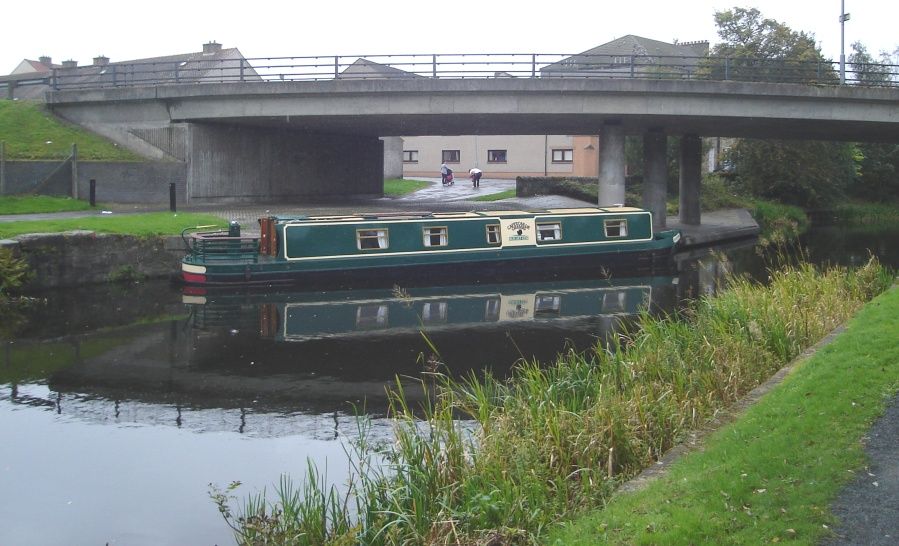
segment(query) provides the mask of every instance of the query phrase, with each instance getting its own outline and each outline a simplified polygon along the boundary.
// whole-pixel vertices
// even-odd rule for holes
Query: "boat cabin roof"
[[[276,221],[287,222],[349,222],[379,220],[446,219],[496,217],[542,215],[568,215],[575,214],[641,212],[643,209],[633,207],[615,206],[613,207],[589,207],[528,210],[502,210],[443,212],[410,212],[406,211],[396,212],[376,212],[356,213],[344,215],[288,216],[275,216]]]

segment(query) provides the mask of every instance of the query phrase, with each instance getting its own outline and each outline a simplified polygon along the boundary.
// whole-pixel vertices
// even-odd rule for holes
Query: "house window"
[[[569,163],[573,161],[573,149],[552,149],[552,161],[555,163]]]
[[[419,159],[419,154],[418,150],[403,150],[403,163],[417,163]]]
[[[387,249],[389,245],[388,234],[388,229],[372,229],[366,230],[357,230],[357,246],[359,250]]]
[[[445,246],[448,244],[447,235],[447,227],[427,227],[423,229],[423,244],[427,247],[432,247]]]
[[[605,237],[625,237],[628,235],[627,224],[627,219],[620,219],[618,220],[604,220]]]
[[[491,224],[486,226],[487,240],[488,244],[500,244],[500,225],[496,224]]]
[[[460,150],[442,150],[442,163],[460,163]]]
[[[488,163],[507,163],[507,150],[488,150],[487,155],[487,159]]]
[[[538,241],[545,241],[560,240],[562,236],[561,231],[561,224],[557,221],[552,223],[538,223],[537,226]]]

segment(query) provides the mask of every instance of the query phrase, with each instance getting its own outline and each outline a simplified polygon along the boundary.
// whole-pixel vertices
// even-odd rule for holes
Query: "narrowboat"
[[[478,280],[518,281],[533,275],[578,270],[605,271],[620,266],[644,269],[669,261],[681,237],[677,229],[653,233],[651,212],[631,207],[583,208],[529,211],[513,210],[466,212],[419,212],[373,213],[326,216],[272,216],[259,219],[259,236],[241,236],[240,226],[233,222],[227,231],[183,233],[188,252],[181,262],[181,279],[189,285],[261,285],[281,283],[305,283],[309,285],[356,279],[378,279],[391,283],[417,278],[435,282],[445,276],[455,281]]]

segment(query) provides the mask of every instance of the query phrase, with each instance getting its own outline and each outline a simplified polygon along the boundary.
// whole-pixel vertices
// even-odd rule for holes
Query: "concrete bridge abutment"
[[[205,123],[190,123],[188,140],[187,199],[192,202],[232,200],[237,201],[249,200],[270,201],[353,195],[379,195],[383,193],[384,143],[376,137],[363,137],[339,135],[315,135],[284,129]]]
[[[701,178],[702,146],[700,136],[689,134],[681,137],[680,150],[679,187],[679,217],[681,223],[689,225],[700,225],[701,221],[700,196]]]
[[[625,137],[621,125],[610,123],[603,125],[599,137],[598,206],[608,206],[625,203]]]
[[[643,134],[643,206],[653,214],[653,228],[657,230],[666,228],[667,222],[667,209],[666,205],[667,199],[667,134],[661,129],[652,129]]]

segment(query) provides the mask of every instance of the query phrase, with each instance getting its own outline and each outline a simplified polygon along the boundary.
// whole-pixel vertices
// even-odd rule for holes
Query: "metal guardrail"
[[[259,257],[259,237],[229,236],[227,230],[218,232],[196,233],[189,234],[188,245],[190,253],[206,260],[237,260],[247,262],[257,262]]]
[[[123,63],[54,69],[47,82],[56,90],[182,84],[256,82],[410,79],[425,78],[436,79],[555,78],[580,79],[603,78],[607,79],[626,78],[797,83],[815,85],[839,85],[839,63],[824,61],[815,62],[731,57],[671,57],[640,55],[619,56],[575,54],[406,54],[402,55],[288,57],[278,57]],[[850,85],[882,87],[899,87],[899,65],[849,63],[845,82]]]
[[[671,57],[632,55],[628,56],[540,54],[412,54],[406,55],[282,57],[122,63],[56,69],[46,76],[0,76],[0,87],[6,86],[10,92],[16,87],[48,85],[55,89],[81,89],[182,84],[248,82],[323,81],[346,79],[399,79],[414,78],[453,79],[540,78],[602,78],[679,79],[721,81],[745,81],[839,85],[839,63],[825,61],[816,62],[726,57]],[[899,65],[849,63],[846,81],[849,85],[879,87],[899,87]]]

